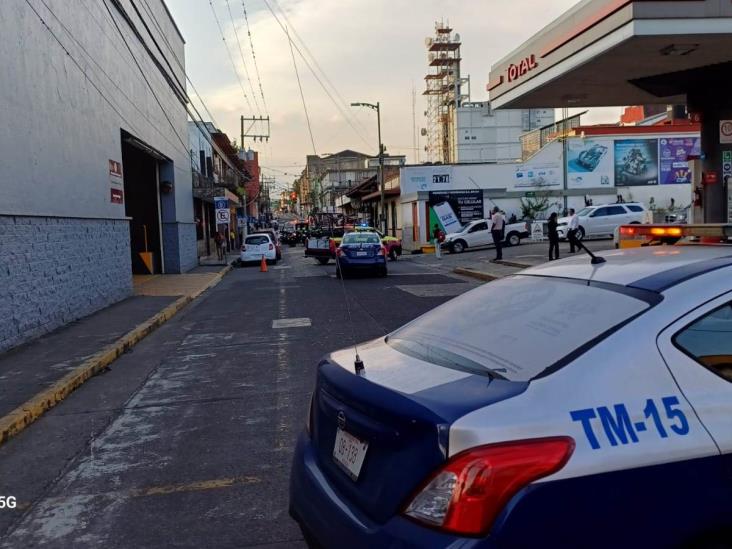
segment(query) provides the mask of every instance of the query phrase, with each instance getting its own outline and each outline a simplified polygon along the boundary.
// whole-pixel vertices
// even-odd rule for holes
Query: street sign
[[[217,224],[228,224],[230,221],[230,213],[228,209],[224,210],[216,210],[216,220]]]
[[[732,150],[726,150],[722,152],[723,156],[723,161],[726,162],[732,162]]]
[[[216,224],[229,224],[230,220],[230,212],[228,203],[228,199],[225,197],[214,197],[215,212]]]
[[[724,144],[732,143],[732,120],[720,120],[719,125],[719,143]]]
[[[533,191],[527,191],[529,192],[525,192],[524,195],[527,198],[534,198],[536,195],[537,194]]]

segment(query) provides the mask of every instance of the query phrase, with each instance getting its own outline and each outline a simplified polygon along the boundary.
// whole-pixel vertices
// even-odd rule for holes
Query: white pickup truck
[[[458,232],[448,234],[441,246],[453,253],[462,253],[466,249],[493,245],[493,238],[490,230],[491,222],[489,219],[481,219],[472,221],[466,225]],[[524,222],[517,222],[519,223],[506,224],[505,230],[504,245],[511,246],[519,245],[522,238],[528,237],[530,233],[530,225]]]

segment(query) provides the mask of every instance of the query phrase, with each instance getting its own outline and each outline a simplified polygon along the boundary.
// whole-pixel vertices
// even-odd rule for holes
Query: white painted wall
[[[124,129],[170,158],[175,164],[176,221],[193,222],[186,112],[122,17],[111,4],[107,4],[172,123],[171,127],[146,84],[112,22],[103,2],[56,0],[45,0],[53,14],[39,2],[33,3],[47,24],[71,55],[66,54],[25,1],[0,1],[0,103],[3,108],[0,141],[3,159],[0,175],[0,214],[124,218],[124,206],[110,203],[109,159],[121,161],[120,129]],[[147,1],[165,36],[161,37],[149,14],[143,15],[181,82],[185,82],[184,74],[165,44],[167,39],[180,63],[184,64],[184,42],[175,29],[161,0]],[[153,50],[154,46],[128,0],[122,0],[123,5]],[[72,56],[82,68],[75,66]]]

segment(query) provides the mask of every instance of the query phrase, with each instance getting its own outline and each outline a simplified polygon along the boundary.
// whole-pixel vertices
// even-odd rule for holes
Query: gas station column
[[[729,222],[728,216],[732,213],[728,202],[729,190],[732,185],[732,98],[727,90],[712,84],[705,89],[688,93],[688,109],[692,116],[701,120],[702,180],[694,183],[701,188],[702,208],[704,215],[703,222],[712,223]]]

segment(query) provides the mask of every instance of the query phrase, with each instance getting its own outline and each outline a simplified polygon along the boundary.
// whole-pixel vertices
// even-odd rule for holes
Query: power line
[[[285,29],[290,47],[291,54],[295,72],[300,93],[302,101],[306,119],[308,129],[313,150],[313,154],[317,155],[313,134],[307,107],[301,83],[291,40],[289,34],[286,29]]]
[[[248,16],[244,1],[242,1],[242,6],[250,44],[252,56],[253,60],[259,88],[263,104],[265,110],[265,114],[269,114],[269,111],[266,102],[265,96],[263,90],[259,69],[253,44],[253,40],[249,23]]]
[[[269,0],[264,0],[265,4],[283,31],[287,36],[291,49],[294,47],[303,60],[326,94],[337,109],[361,140],[368,146],[370,146],[368,142],[361,133],[354,125],[348,113],[335,99],[313,68],[308,60],[296,44],[294,44],[285,25],[280,20],[268,1]]]
[[[226,5],[234,31],[240,55],[246,76],[252,95],[255,105],[257,109],[257,113],[262,114],[262,112],[257,101],[257,97],[247,65],[244,56],[236,25],[230,6],[229,0],[226,0]]]
[[[300,42],[303,48],[312,60],[314,65],[320,72],[324,80],[332,89],[345,108],[346,112],[350,112],[349,109],[350,105],[341,95],[336,87],[329,78],[322,67],[318,62],[317,57],[311,52],[303,38],[300,36],[295,27],[289,19],[283,9],[279,4],[278,0],[272,0],[273,4],[278,8],[288,28],[291,29],[293,34]],[[369,131],[358,118],[354,117],[353,118],[363,131],[369,132]]]
[[[233,68],[242,92],[250,111],[254,112],[253,111],[251,103],[247,95],[239,73],[236,68],[236,66],[229,48],[221,25],[218,17],[214,8],[212,0],[209,0],[209,2],[223,41],[229,58]]]

